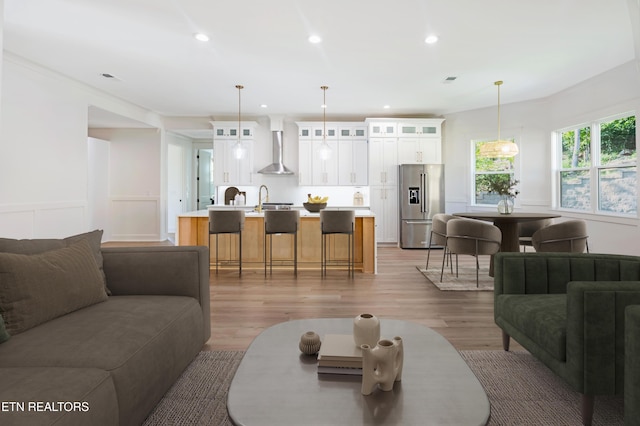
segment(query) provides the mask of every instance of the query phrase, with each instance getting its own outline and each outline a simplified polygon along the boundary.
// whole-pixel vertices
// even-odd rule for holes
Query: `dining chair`
[[[479,255],[492,255],[500,251],[502,234],[499,228],[489,223],[477,220],[467,219],[452,219],[447,222],[446,233],[446,244],[445,248],[451,253],[456,255],[461,254],[473,255],[476,259],[476,285],[479,286]],[[440,281],[442,281],[445,262],[443,257]],[[456,260],[456,278],[458,275],[458,263]]]
[[[526,252],[526,247],[532,247],[532,235],[540,229],[550,225],[553,223],[553,219],[541,219],[539,220],[534,220],[519,222],[518,225],[519,245],[523,247],[523,251]]]
[[[539,252],[576,252],[580,253],[585,252],[589,252],[586,222],[581,219],[572,219],[550,225],[535,232],[532,236],[532,244],[535,250]]]
[[[454,216],[442,213],[433,215],[432,220],[432,225],[429,240],[425,270],[428,270],[430,255],[433,246],[439,246],[443,248],[443,256],[447,257],[446,244],[446,227],[449,220],[457,218]],[[449,254],[447,261],[451,263],[451,255]]]

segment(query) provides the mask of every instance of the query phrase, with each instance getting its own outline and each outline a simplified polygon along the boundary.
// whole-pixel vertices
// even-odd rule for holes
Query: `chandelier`
[[[493,84],[498,87],[498,136],[497,140],[484,143],[480,145],[479,154],[481,157],[496,158],[511,158],[518,154],[519,150],[517,145],[512,141],[500,139],[500,96],[500,87],[503,83],[503,81],[497,81]]]

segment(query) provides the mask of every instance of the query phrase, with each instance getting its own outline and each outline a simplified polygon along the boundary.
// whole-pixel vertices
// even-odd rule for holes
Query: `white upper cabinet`
[[[341,137],[338,143],[339,147],[338,156],[339,160],[338,181],[338,185],[353,186],[366,186],[368,183],[368,147],[366,138],[349,138],[345,139]]]
[[[392,137],[397,136],[397,123],[392,121],[380,121],[382,122],[374,121],[369,122],[369,130],[368,128],[369,137]]]
[[[398,122],[398,158],[399,164],[419,164],[442,163],[441,130],[443,119],[416,119]]]
[[[238,140],[238,122],[211,122],[214,129],[213,147],[214,151],[213,155],[214,161],[214,185],[249,185],[253,184],[254,152],[253,145],[254,131],[258,124],[255,122],[241,122],[241,131],[242,135],[240,139],[243,148],[242,157],[237,159],[235,147]]]
[[[419,123],[412,123],[402,122],[398,124],[398,136],[401,137],[407,136],[408,137],[430,137],[441,137],[441,124],[442,120],[439,119],[433,122]]]
[[[214,185],[251,185],[253,182],[253,141],[249,139],[242,140],[242,146],[244,151],[242,158],[236,158],[235,148],[238,139],[231,139],[227,138],[214,140],[214,146],[213,150],[214,154]]]
[[[325,123],[319,122],[298,122],[299,140],[299,167],[298,184],[306,186],[313,185],[332,185],[361,186],[367,184],[368,160],[368,152],[366,136],[366,125],[362,123],[352,123],[330,122]],[[326,141],[330,148],[329,159],[321,159],[320,151],[326,129]]]

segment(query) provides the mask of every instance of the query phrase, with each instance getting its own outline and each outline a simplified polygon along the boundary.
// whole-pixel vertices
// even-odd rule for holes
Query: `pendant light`
[[[241,91],[245,86],[239,85],[234,86],[238,89],[238,129],[237,131],[238,135],[238,139],[232,148],[233,156],[238,160],[243,158],[246,150],[242,143],[241,136],[242,138],[241,114]]]
[[[323,129],[322,142],[319,151],[320,159],[326,161],[331,157],[331,148],[328,144],[326,140],[326,107],[327,109],[326,100],[326,91],[328,88],[328,86],[320,86],[323,91],[323,102],[322,106],[323,110]]]
[[[493,83],[498,87],[498,140],[483,143],[480,147],[479,156],[491,158],[511,158],[518,154],[519,150],[517,145],[513,141],[503,140],[500,139],[500,87],[503,83],[503,81],[497,81]]]

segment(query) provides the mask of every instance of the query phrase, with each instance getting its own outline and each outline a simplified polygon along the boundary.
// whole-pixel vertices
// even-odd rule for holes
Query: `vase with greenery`
[[[514,199],[520,192],[515,188],[520,181],[512,179],[510,174],[495,174],[487,177],[487,182],[488,192],[492,193],[496,193],[500,195],[501,199],[498,203],[498,212],[502,214],[512,214],[514,207]]]

